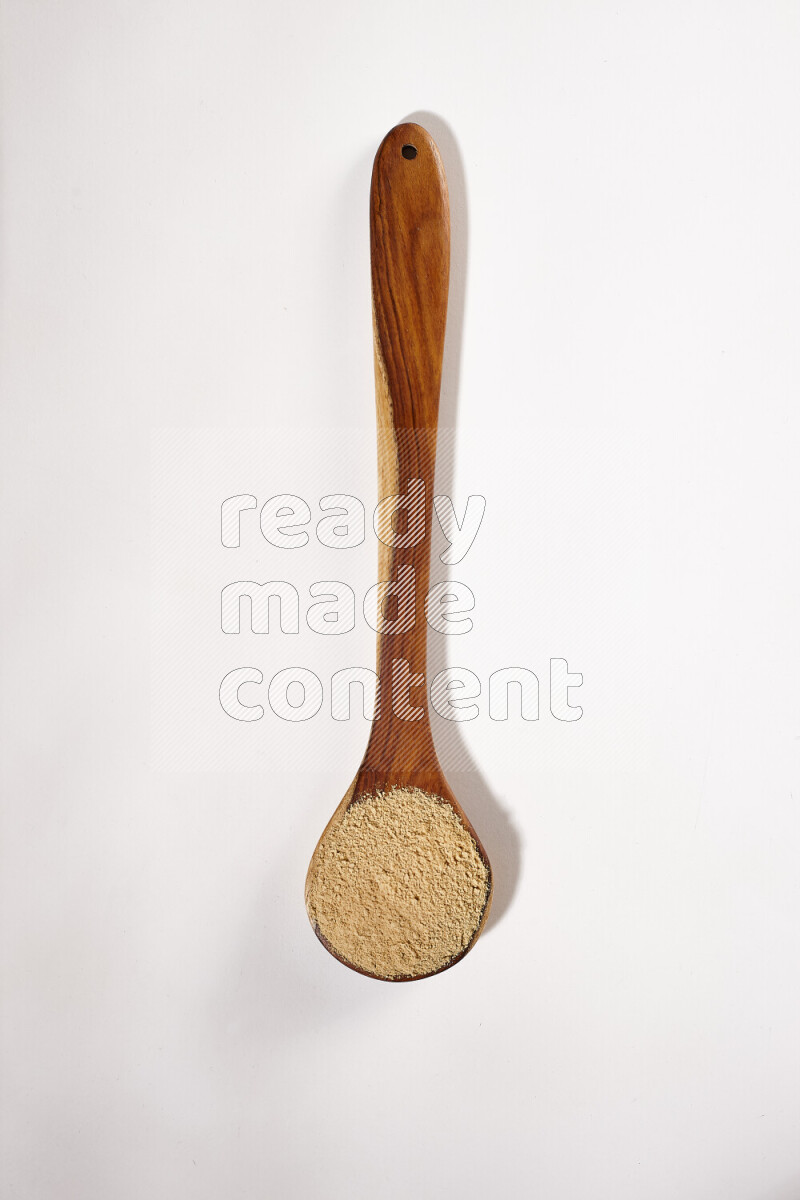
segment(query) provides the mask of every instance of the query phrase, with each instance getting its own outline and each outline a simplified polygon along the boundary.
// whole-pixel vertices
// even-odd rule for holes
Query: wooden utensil
[[[373,166],[370,202],[371,262],[380,498],[422,495],[423,504],[407,503],[404,523],[397,513],[392,524],[388,512],[379,530],[381,538],[379,553],[379,579],[400,582],[399,604],[387,597],[384,606],[384,630],[378,636],[378,689],[376,713],[364,759],[351,786],[322,835],[309,868],[306,886],[307,903],[312,873],[326,835],[362,797],[402,787],[418,789],[450,805],[472,838],[488,871],[486,902],[469,944],[430,975],[454,965],[474,944],[488,916],[492,890],[491,869],[483,847],[446,781],[434,747],[429,716],[426,659],[427,624],[425,606],[429,584],[436,436],[448,297],[450,236],[447,184],[438,149],[431,135],[419,125],[407,123],[393,127],[380,145]],[[331,953],[353,969],[361,970],[337,953],[315,926],[316,934]]]

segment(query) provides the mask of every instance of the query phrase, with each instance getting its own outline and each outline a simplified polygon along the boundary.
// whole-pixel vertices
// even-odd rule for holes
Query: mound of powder
[[[360,797],[325,835],[313,859],[307,887],[307,908],[312,922],[336,953],[353,965],[382,978],[393,979],[430,973],[445,966],[470,943],[484,913],[489,885],[489,873],[473,839],[449,804],[416,788],[397,788]]]

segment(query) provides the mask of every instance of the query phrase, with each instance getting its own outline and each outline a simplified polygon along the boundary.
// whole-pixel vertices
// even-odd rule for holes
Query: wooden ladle
[[[322,835],[310,865],[306,885],[306,901],[325,838],[355,803],[381,792],[391,797],[392,789],[414,788],[450,806],[471,838],[486,869],[486,900],[469,942],[447,961],[424,973],[433,975],[457,963],[475,943],[488,915],[492,892],[491,868],[480,841],[446,781],[434,747],[428,705],[425,599],[429,588],[435,454],[449,282],[450,230],[447,184],[438,149],[431,135],[417,124],[407,123],[394,127],[382,141],[374,160],[370,200],[371,262],[380,498],[413,497],[402,512],[388,512],[380,531],[379,578],[396,583],[384,602],[382,631],[378,637],[378,688],[376,711],[365,756],[353,782]],[[336,958],[364,974],[373,974],[349,962],[321,933],[308,907],[317,936]],[[422,978],[426,975],[402,975],[401,980]]]

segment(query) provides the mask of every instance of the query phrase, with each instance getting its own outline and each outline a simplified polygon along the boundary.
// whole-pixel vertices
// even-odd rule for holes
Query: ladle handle
[[[378,603],[379,718],[374,724],[364,767],[386,765],[402,738],[404,759],[410,767],[429,759],[432,751],[427,698],[425,601],[429,586],[436,438],[448,298],[450,235],[447,183],[438,150],[430,134],[417,124],[405,123],[390,130],[378,149],[373,167],[370,202],[370,234],[379,472],[379,578],[383,582]],[[399,505],[390,497],[404,497]]]

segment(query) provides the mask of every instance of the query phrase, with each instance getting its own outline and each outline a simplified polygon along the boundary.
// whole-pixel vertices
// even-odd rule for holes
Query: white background
[[[795,1200],[800,1193],[798,631],[799,8],[787,3],[265,3],[6,0],[4,7],[3,237],[4,535],[3,1196],[86,1200],[540,1196],[550,1200]],[[540,720],[436,725],[443,765],[490,852],[498,882],[493,917],[477,948],[455,970],[413,986],[380,984],[344,970],[313,939],[301,900],[307,858],[363,753],[365,723],[232,722],[215,698],[222,672],[240,665],[336,669],[327,638],[221,634],[218,591],[232,579],[346,579],[360,596],[375,576],[376,544],[288,560],[265,543],[227,552],[219,544],[219,505],[227,494],[297,492],[312,505],[331,490],[375,497],[367,206],[371,160],[385,131],[411,116],[438,139],[451,187],[454,265],[441,421],[454,430],[436,482],[461,508],[471,492],[487,497],[486,520],[455,576],[475,592],[474,630],[431,652],[486,679],[500,666],[529,666],[543,682]],[[548,660],[558,655],[583,675],[581,720],[562,724],[547,709]],[[346,644],[347,665],[373,665],[373,636],[361,619]]]

